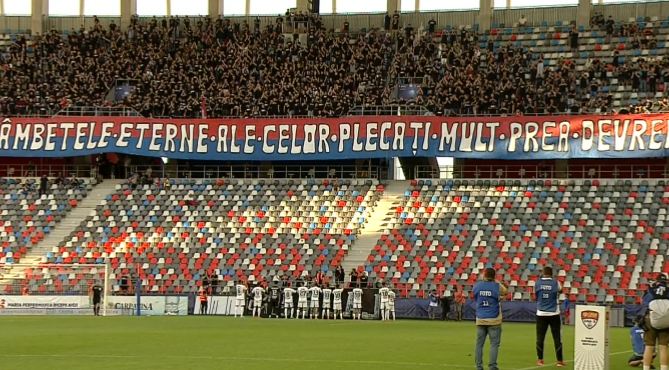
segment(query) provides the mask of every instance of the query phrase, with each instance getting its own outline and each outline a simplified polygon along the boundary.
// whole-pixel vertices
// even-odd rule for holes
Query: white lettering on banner
[[[297,142],[297,128],[299,128],[295,125],[291,125],[291,154],[301,154],[301,147]]]
[[[289,140],[289,125],[279,125],[279,132],[278,149],[278,153],[283,154],[287,153],[288,151],[288,147],[284,144],[284,140]]]
[[[392,145],[392,150],[397,151],[403,151],[404,149],[404,138],[406,130],[406,127],[404,122],[397,122],[395,125],[394,139]]]
[[[16,127],[16,131],[13,148],[15,151],[19,146],[22,142],[21,149],[23,150],[27,150],[30,138],[30,133],[31,125],[26,125],[18,124]]]
[[[150,141],[149,146],[149,150],[152,151],[158,151],[160,150],[160,146],[158,142],[156,141],[162,139],[162,133],[163,125],[159,123],[156,124],[152,125],[152,132]]]
[[[619,120],[614,120],[614,151],[623,151],[624,149],[626,139],[630,121],[628,120],[623,120],[622,124],[623,124],[622,128],[620,127],[621,121]]]
[[[661,134],[661,130],[659,130],[658,126],[662,124],[663,120],[652,120],[651,123],[651,132],[649,142],[649,149],[653,150],[657,150],[661,149],[662,145],[661,141],[657,141],[656,139],[658,134]]]
[[[194,125],[181,125],[181,131],[180,152],[192,152],[193,147]]]
[[[447,123],[442,123],[442,127],[441,131],[442,133],[439,145],[439,151],[449,150],[447,151],[454,152],[457,138],[456,133],[457,127],[457,123],[450,126],[450,131]],[[445,148],[448,144],[448,149]]]
[[[98,147],[101,148],[105,148],[109,145],[108,144],[107,140],[112,136],[111,130],[112,130],[114,126],[114,122],[105,122],[103,123],[102,124],[102,129]]]
[[[133,126],[131,123],[122,123],[120,129],[120,133],[118,138],[116,142],[116,146],[124,148],[128,146],[129,144],[127,140],[129,138],[132,136],[131,130]]]
[[[490,122],[475,118],[468,121],[447,121],[432,117],[416,117],[410,121],[384,121],[330,122],[282,123],[274,119],[266,123],[259,120],[187,123],[173,123],[163,120],[144,122],[124,122],[111,119],[96,121],[87,117],[87,122],[58,122],[46,121],[29,123],[20,118],[3,120],[0,124],[0,150],[42,152],[62,152],[66,155],[76,155],[92,152],[119,151],[132,145],[138,154],[143,152],[147,155],[162,156],[166,153],[191,154],[209,154],[222,153],[271,156],[276,154],[311,155],[352,152],[359,153],[392,152],[396,155],[405,155],[405,145],[409,145],[413,155],[438,155],[442,153],[462,154],[495,152],[501,158],[506,153],[570,153],[572,145],[576,145],[576,153],[592,152],[658,151],[659,156],[666,155],[664,150],[669,148],[668,119],[606,116],[599,119],[580,118],[539,121],[520,120],[516,117]]]
[[[582,135],[581,149],[584,151],[589,151],[593,148],[594,126],[593,121],[588,120],[584,120],[582,124],[582,132],[581,137]]]
[[[318,152],[323,153],[328,153],[330,150],[328,140],[330,136],[330,128],[329,126],[325,124],[321,124],[320,126],[319,124],[319,137]]]
[[[253,144],[251,143],[252,139],[252,136],[255,136],[255,126],[253,125],[249,125],[245,127],[244,153],[247,154],[252,154],[254,151]]]
[[[178,127],[173,124],[167,124],[165,127],[165,135],[164,152],[172,152],[176,151],[176,147],[175,140],[177,137],[178,131]]]
[[[317,126],[312,124],[308,124],[304,126],[304,131],[303,154],[312,154],[316,152],[316,134]]]
[[[138,123],[140,124],[136,124],[135,129],[140,131],[139,132],[138,141],[136,145],[137,150],[138,149],[142,149],[141,148],[144,142],[145,134],[146,130],[150,128],[148,123]],[[193,125],[189,126],[191,129],[191,138],[192,136],[192,131]],[[192,146],[191,149],[192,151]]]
[[[370,122],[367,124],[366,137],[365,151],[371,152],[377,150],[377,146],[378,144],[377,140],[378,134],[378,124],[375,122]]]
[[[521,124],[516,122],[512,122],[510,125],[510,133],[509,141],[507,149],[508,152],[515,152],[516,150],[516,141],[522,137],[522,126]]]
[[[11,120],[7,118],[3,120],[3,124],[0,128],[0,147],[4,150],[8,150],[9,146],[10,138],[10,134],[11,128],[9,124],[11,124]]]
[[[611,120],[605,119],[607,120],[602,120],[598,121],[598,148],[601,150],[608,150],[611,148],[607,142],[606,144],[606,138],[611,136],[610,132],[611,128]]]
[[[644,142],[641,136],[646,132],[647,126],[645,120],[634,120],[634,128],[632,134],[631,142],[629,146],[630,150],[636,150],[637,143],[640,150],[644,150],[645,146]]]
[[[567,121],[562,121],[559,126],[559,130],[558,149],[559,152],[569,152],[569,142],[570,128],[571,124]]]
[[[379,136],[379,148],[384,151],[385,151],[389,150],[390,146],[390,144],[387,140],[387,132],[391,131],[392,126],[392,122],[383,122],[380,129]]]

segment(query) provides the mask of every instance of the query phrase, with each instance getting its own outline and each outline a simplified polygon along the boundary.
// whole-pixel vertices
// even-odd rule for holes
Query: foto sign
[[[604,306],[577,305],[574,319],[575,325],[575,361],[574,370],[609,370],[609,342],[608,338],[609,316],[609,308]]]

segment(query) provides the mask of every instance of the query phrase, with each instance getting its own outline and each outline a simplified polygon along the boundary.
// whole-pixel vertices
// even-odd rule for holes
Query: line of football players
[[[344,296],[344,290],[340,286],[332,288],[328,286],[321,287],[314,283],[309,287],[301,283],[295,288],[290,286],[283,288],[274,284],[266,288],[258,285],[254,287],[248,292],[248,288],[243,283],[239,283],[235,286],[236,300],[234,317],[243,317],[247,301],[247,292],[251,294],[249,298],[252,316],[260,317],[264,307],[267,317],[280,317],[282,312],[284,318],[288,318],[335,319],[343,319],[343,312],[347,306],[343,304]],[[395,293],[384,284],[379,290],[380,307],[382,320],[395,319],[395,311],[394,307]],[[353,319],[361,320],[362,315],[362,305],[363,289],[355,288],[349,292],[348,297]]]

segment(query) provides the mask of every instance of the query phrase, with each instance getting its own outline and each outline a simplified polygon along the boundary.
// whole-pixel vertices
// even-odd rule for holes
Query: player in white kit
[[[301,286],[297,288],[298,297],[297,314],[297,318],[299,318],[301,313],[303,319],[305,318],[307,313],[308,307],[308,297],[309,289],[305,286]]]
[[[261,286],[257,286],[253,288],[251,292],[253,297],[253,307],[252,316],[260,318],[261,311],[263,302],[263,296],[265,292],[265,291]]]
[[[309,289],[310,303],[310,319],[318,319],[320,303],[319,302],[321,292],[321,288],[316,284]]]
[[[389,315],[388,320],[390,316],[390,314],[392,314],[392,319],[394,322],[395,318],[395,302],[396,294],[393,290],[389,290],[388,297],[388,309]]]
[[[385,321],[389,319],[388,311],[389,293],[389,288],[387,287],[385,281],[384,283],[383,281],[382,286],[379,290],[380,304],[380,311],[381,321]]]
[[[330,312],[331,304],[330,302],[332,291],[329,287],[325,287],[327,288],[322,289],[323,302],[322,303],[322,318],[325,319],[329,319],[330,317]]]
[[[237,317],[238,315],[242,318],[244,314],[245,302],[247,287],[240,281],[236,286],[236,299],[235,312],[234,316]]]
[[[342,305],[342,301],[343,289],[340,287],[335,288],[332,293],[333,295],[333,308],[334,318],[336,321],[338,315],[341,320],[343,320]]]
[[[353,319],[361,320],[362,304],[362,300],[363,290],[360,288],[356,288],[352,290],[353,300]]]
[[[284,316],[287,320],[290,317],[292,320],[294,311],[293,308],[293,295],[296,291],[296,290],[290,287],[286,287],[283,291],[284,299]]]

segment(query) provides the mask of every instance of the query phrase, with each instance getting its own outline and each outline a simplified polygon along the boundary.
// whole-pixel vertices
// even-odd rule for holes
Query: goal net
[[[47,315],[51,314],[64,315],[93,315],[94,296],[100,298],[100,314],[105,315],[110,313],[106,304],[110,285],[109,274],[109,266],[105,264],[0,264],[0,315]]]

